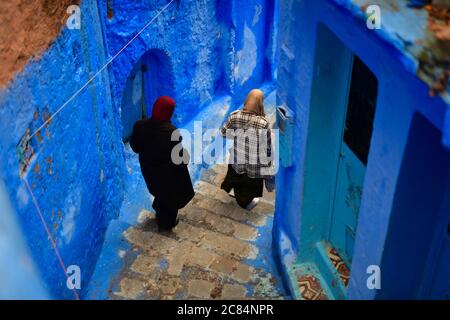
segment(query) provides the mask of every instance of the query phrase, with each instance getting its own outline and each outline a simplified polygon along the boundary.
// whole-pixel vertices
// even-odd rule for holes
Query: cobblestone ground
[[[116,279],[115,289],[110,292],[110,299],[276,299],[283,298],[281,293],[277,288],[275,277],[271,274],[248,264],[252,259],[261,259],[255,242],[261,235],[258,228],[264,226],[273,215],[273,194],[267,194],[253,210],[249,212],[238,207],[234,199],[218,187],[226,174],[226,166],[217,166],[204,172],[201,179],[196,185],[196,195],[192,202],[180,212],[180,223],[171,233],[158,233],[153,212],[142,211],[139,218],[140,224],[125,231],[125,237],[132,245],[132,249],[124,256],[125,266]]]

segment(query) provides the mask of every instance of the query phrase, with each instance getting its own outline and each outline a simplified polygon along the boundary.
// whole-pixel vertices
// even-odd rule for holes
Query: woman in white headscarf
[[[272,155],[271,142],[271,133],[269,122],[265,117],[264,104],[264,95],[262,91],[255,89],[250,92],[244,103],[243,109],[231,113],[225,124],[221,130],[222,135],[235,140],[231,152],[230,162],[227,174],[221,186],[222,189],[229,193],[234,189],[234,195],[238,204],[249,211],[255,207],[263,193],[264,181],[273,181],[273,177],[269,175],[268,170],[271,166]],[[267,191],[274,191],[271,187]]]

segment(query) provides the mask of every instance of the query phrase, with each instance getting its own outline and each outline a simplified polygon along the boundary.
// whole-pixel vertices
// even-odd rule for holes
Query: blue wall
[[[175,123],[181,125],[194,118],[197,113],[212,102],[217,96],[232,95],[240,104],[250,88],[257,87],[265,81],[271,81],[273,77],[272,65],[275,58],[276,42],[272,38],[276,31],[274,24],[274,9],[272,1],[254,0],[244,2],[228,0],[203,2],[189,1],[176,1],[127,48],[111,65],[111,90],[115,109],[120,110],[121,99],[128,78],[133,68],[148,51],[156,49],[168,57],[172,72],[163,74],[167,81],[173,82],[173,94],[178,106],[175,116]],[[109,56],[113,56],[169,1],[147,1],[131,4],[127,1],[111,1],[112,18],[107,18],[107,3],[101,3],[107,51]]]
[[[203,117],[217,115],[224,116],[229,109],[242,102],[245,91],[273,79],[276,42],[276,27],[272,1],[254,0],[243,3],[239,1],[175,1],[101,73],[36,135],[31,140],[33,150],[30,164],[21,178],[20,174],[16,146],[28,130],[31,134],[128,42],[168,1],[81,1],[81,30],[63,29],[47,51],[38,59],[31,61],[0,94],[0,177],[5,183],[8,195],[19,221],[38,270],[51,297],[73,299],[75,294],[66,288],[66,278],[24,181],[28,181],[45,222],[66,267],[75,263],[82,269],[82,288],[79,294],[82,298],[102,247],[105,231],[110,221],[118,216],[123,197],[123,186],[126,172],[122,139],[124,119],[131,123],[136,115],[127,115],[123,98],[127,82],[134,68],[142,61],[152,66],[158,64],[151,54],[157,52],[167,61],[159,66],[158,77],[147,81],[157,83],[166,79],[178,105],[174,121],[178,125],[188,124],[197,115]],[[207,113],[209,104],[224,109]],[[163,84],[155,91],[161,95],[167,88]],[[146,98],[152,97],[151,88],[146,88]],[[215,123],[222,120],[216,117]]]
[[[4,300],[9,299],[47,299],[48,295],[37,272],[32,258],[31,257],[23,236],[20,230],[15,213],[11,207],[4,183],[0,179],[0,206],[2,209],[2,216],[0,220],[0,282],[2,285],[0,288],[0,299]]]
[[[121,201],[121,176],[122,156],[111,106],[108,75],[105,71],[74,99],[38,134],[32,138],[34,153],[31,164],[24,177],[29,183],[51,234],[56,243],[65,266],[78,265],[82,271],[82,287],[86,286],[103,241],[103,234],[109,220],[115,216]],[[66,278],[44,228],[25,183],[19,175],[18,159],[16,153],[16,145],[28,129],[33,132],[94,74],[106,62],[97,4],[88,0],[82,4],[82,30],[64,29],[56,40],[38,61],[32,61],[26,67],[1,94],[0,125],[2,132],[0,139],[0,174],[6,185],[12,203],[19,219],[35,262],[51,296],[73,299],[75,294],[66,288]]]
[[[403,162],[406,145],[413,117],[416,112],[420,113],[439,131],[440,143],[444,141],[441,133],[445,130],[445,118],[448,111],[447,91],[432,98],[429,94],[429,85],[418,78],[419,68],[418,58],[407,51],[412,49],[408,44],[425,36],[420,27],[426,28],[427,18],[424,12],[412,12],[405,9],[406,1],[397,1],[401,12],[392,12],[384,7],[383,30],[370,31],[366,27],[365,16],[360,9],[366,1],[339,1],[323,0],[313,1],[287,0],[281,2],[279,35],[280,55],[277,86],[278,104],[285,104],[295,112],[293,155],[293,167],[281,167],[277,180],[278,189],[274,233],[276,248],[287,281],[294,291],[296,281],[290,277],[290,272],[295,265],[307,262],[318,262],[314,254],[303,254],[304,246],[327,238],[316,228],[324,227],[317,221],[320,217],[305,214],[304,196],[306,192],[326,193],[325,189],[316,186],[316,190],[306,190],[305,178],[308,173],[306,163],[308,146],[311,127],[314,75],[317,54],[316,50],[324,49],[318,38],[318,25],[323,24],[352,52],[359,56],[379,80],[379,92],[373,132],[356,237],[350,285],[346,296],[350,298],[369,299],[376,297],[377,291],[367,289],[366,282],[368,276],[366,270],[369,265],[382,265],[388,230],[391,223],[394,196],[400,187],[398,179]],[[430,158],[441,157],[442,153],[430,154]],[[324,125],[322,129],[325,136],[330,128]],[[319,226],[311,226],[307,221],[315,221]],[[448,218],[441,215],[441,225]],[[414,28],[407,22],[414,21]],[[432,233],[427,233],[427,237],[433,237]],[[410,277],[411,281],[421,281]],[[327,75],[331,71],[323,70]],[[442,201],[442,206],[449,206]],[[385,297],[390,296],[387,290]]]
[[[384,289],[379,293],[379,298],[413,299],[430,297],[430,287],[436,275],[436,280],[443,284],[447,282],[443,275],[449,271],[434,274],[432,265],[441,248],[442,242],[448,223],[448,204],[443,206],[447,202],[450,179],[450,150],[446,150],[441,143],[441,132],[417,112],[413,117],[403,160],[398,179],[398,184],[394,198],[390,224],[385,247],[382,264]],[[432,297],[440,298],[432,293]],[[446,260],[447,267],[450,262]]]

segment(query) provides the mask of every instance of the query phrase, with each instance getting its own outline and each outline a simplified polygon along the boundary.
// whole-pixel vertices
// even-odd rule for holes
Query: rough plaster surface
[[[69,15],[66,11],[69,6],[79,4],[79,0],[50,1],[46,0],[32,1],[15,0],[11,1],[4,1],[0,7],[0,33],[1,37],[0,46],[0,67],[2,71],[0,74],[0,87],[5,87],[15,74],[23,69],[30,59],[38,59],[42,54],[51,44],[60,32],[62,26],[64,26]]]
[[[111,221],[122,217],[124,189],[128,182],[124,146],[121,140],[123,111],[122,100],[126,83],[131,71],[145,54],[156,49],[168,57],[170,68],[161,73],[167,80],[173,82],[172,94],[178,102],[174,121],[179,126],[188,125],[200,113],[211,125],[219,126],[228,111],[239,106],[249,89],[271,81],[274,45],[271,41],[275,33],[271,1],[254,0],[242,5],[231,1],[176,1],[115,60],[38,132],[36,130],[47,120],[148,22],[167,1],[132,2],[128,1],[81,1],[81,30],[70,30],[64,27],[65,2],[55,7],[48,1],[37,1],[26,5],[14,0],[3,6],[2,18],[11,16],[17,6],[22,6],[24,14],[20,26],[8,17],[2,27],[11,25],[18,28],[25,24],[26,38],[21,29],[19,39],[14,39],[10,30],[0,33],[8,40],[2,43],[1,54],[5,56],[5,79],[7,86],[0,91],[0,125],[2,132],[0,139],[0,174],[40,275],[51,297],[73,299],[74,295],[66,286],[66,278],[45,230],[46,225],[65,265],[79,265],[82,273],[82,286],[80,297],[84,295],[102,248],[106,230]],[[258,51],[253,75],[246,73],[245,88],[234,86],[236,76],[242,79],[242,75],[233,73],[235,64],[239,63],[236,53],[247,45],[240,26],[245,24],[254,34]],[[24,154],[24,149],[16,148],[19,141],[26,141],[27,133],[33,133],[26,165],[20,174],[18,154]],[[33,195],[43,216],[44,226],[33,201]],[[29,184],[33,194],[26,189],[25,179]],[[23,47],[22,41],[27,41],[30,47]],[[197,176],[201,168],[194,168]],[[36,58],[26,63],[31,55]],[[38,15],[32,17],[35,8]]]
[[[285,279],[289,279],[292,292],[298,289],[297,279],[291,275],[292,268],[310,263],[320,265],[317,243],[328,238],[327,234],[318,232],[319,228],[312,228],[306,221],[327,221],[328,216],[304,216],[304,190],[310,186],[305,186],[305,153],[307,149],[311,110],[312,92],[316,51],[327,48],[316,47],[318,34],[317,26],[320,22],[333,33],[349,49],[360,57],[375,74],[379,82],[379,92],[368,166],[365,177],[363,197],[360,210],[350,283],[347,294],[350,299],[374,299],[376,292],[366,289],[367,265],[381,265],[399,171],[402,166],[406,142],[410,133],[410,123],[414,113],[420,113],[443,133],[443,142],[448,148],[448,90],[434,96],[430,95],[431,83],[420,75],[420,53],[438,54],[440,50],[434,50],[421,40],[435,37],[427,33],[427,13],[406,8],[406,1],[375,1],[386,10],[381,30],[371,31],[366,28],[364,6],[368,1],[344,1],[281,1],[280,14],[280,56],[277,78],[277,104],[286,104],[295,114],[293,156],[293,166],[280,168],[277,178],[278,191],[274,229],[275,252],[281,264]],[[437,75],[443,70],[440,66],[434,65]],[[402,26],[399,21],[405,22]]]

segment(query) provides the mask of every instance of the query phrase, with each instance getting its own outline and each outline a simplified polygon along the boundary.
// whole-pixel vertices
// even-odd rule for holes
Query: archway
[[[165,51],[158,49],[151,49],[144,54],[138,61],[133,68],[127,80],[123,94],[121,104],[121,117],[123,129],[122,134],[122,138],[125,142],[129,140],[135,122],[146,117],[151,114],[151,110],[154,100],[161,95],[173,95],[174,93],[172,64],[169,56]]]

